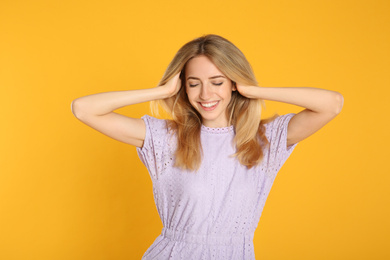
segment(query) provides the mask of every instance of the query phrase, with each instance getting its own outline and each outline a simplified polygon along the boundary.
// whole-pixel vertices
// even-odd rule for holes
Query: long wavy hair
[[[236,85],[236,82],[245,85],[257,86],[257,81],[252,70],[251,66],[244,55],[236,46],[226,39],[217,35],[210,34],[195,39],[185,44],[177,53],[169,65],[158,85],[164,85],[179,72],[182,86],[177,94],[169,98],[163,100],[153,101],[151,105],[152,111],[157,115],[160,107],[172,118],[168,122],[168,127],[176,133],[177,137],[177,149],[175,153],[175,166],[183,169],[192,170],[197,170],[200,166],[202,158],[202,150],[200,136],[202,122],[202,118],[196,109],[193,108],[188,99],[185,88],[185,68],[188,61],[196,56],[203,55],[209,58],[218,68],[223,73]],[[250,99],[243,96],[237,91],[232,91],[232,97],[226,111],[229,124],[234,126],[235,136],[233,141],[236,148],[235,156],[241,164],[250,168],[260,163],[263,158],[263,147],[269,144],[265,134],[265,129],[264,125],[265,121],[261,120],[261,116],[262,100]]]

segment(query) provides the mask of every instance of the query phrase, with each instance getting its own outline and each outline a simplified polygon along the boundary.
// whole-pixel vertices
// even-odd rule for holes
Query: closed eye
[[[189,84],[190,87],[195,87],[199,84]]]
[[[219,86],[223,84],[223,82],[219,82],[221,83],[211,83],[214,85]]]

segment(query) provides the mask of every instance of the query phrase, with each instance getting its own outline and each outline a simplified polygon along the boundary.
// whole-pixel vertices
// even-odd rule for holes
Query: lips
[[[215,101],[213,102],[199,102],[199,103],[203,109],[207,111],[214,110],[217,106],[219,103],[219,101]]]

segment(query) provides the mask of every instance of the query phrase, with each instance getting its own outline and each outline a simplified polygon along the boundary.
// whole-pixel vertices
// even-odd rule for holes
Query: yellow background
[[[78,97],[98,92],[155,87],[178,48],[185,43],[205,33],[220,34],[233,42],[244,52],[254,69],[261,86],[307,86],[335,90],[344,94],[345,102],[342,113],[318,133],[299,144],[276,178],[254,238],[256,259],[389,259],[389,199],[389,140],[390,2],[386,0],[309,0],[235,1],[231,0],[101,1],[36,1],[2,0],[0,6],[0,106],[1,110],[0,151],[0,259],[78,260],[85,259],[139,259],[161,231],[162,226],[155,207],[149,175],[137,156],[135,148],[115,141],[85,126],[72,115],[70,108],[71,101]],[[284,104],[268,102],[266,115],[298,112],[300,108]],[[124,114],[136,117],[149,113],[148,104],[141,104],[119,110]]]

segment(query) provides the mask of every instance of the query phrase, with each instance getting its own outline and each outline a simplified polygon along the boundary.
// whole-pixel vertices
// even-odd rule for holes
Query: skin
[[[243,96],[250,98],[269,100],[287,103],[303,107],[304,109],[290,120],[288,127],[287,144],[289,146],[303,140],[317,131],[329,122],[341,111],[343,104],[343,97],[340,93],[323,89],[304,87],[271,87],[246,86],[237,82],[237,89],[233,87],[231,83],[208,58],[201,56],[191,59],[187,65],[185,86],[190,102],[201,113],[205,126],[216,127],[227,126],[227,118],[223,117],[227,105],[230,100],[232,91],[238,90]],[[142,119],[129,117],[113,112],[118,108],[139,103],[168,98],[174,95],[180,90],[181,82],[178,73],[163,86],[147,89],[110,92],[95,94],[75,99],[72,103],[72,111],[77,118],[89,126],[112,138],[131,145],[142,147],[146,132],[146,127]],[[201,103],[215,102],[219,102],[215,109],[207,111],[202,107]],[[218,78],[213,76],[224,76]],[[216,85],[222,82],[220,86]]]
[[[232,93],[236,89],[233,85],[231,80],[226,77],[206,56],[199,56],[190,60],[187,64],[185,73],[186,77],[186,92],[191,105],[199,112],[202,117],[202,124],[209,127],[225,127],[228,123],[226,116],[226,109],[231,99]],[[210,107],[208,107],[213,104],[216,104]]]
[[[337,92],[322,89],[305,87],[271,87],[244,86],[237,83],[237,90],[243,95],[249,98],[253,98],[269,100],[287,103],[299,106],[306,108],[294,116],[293,116],[289,122],[287,132],[287,146],[289,146],[305,139],[316,132],[324,126],[340,113],[344,102],[343,96]]]

